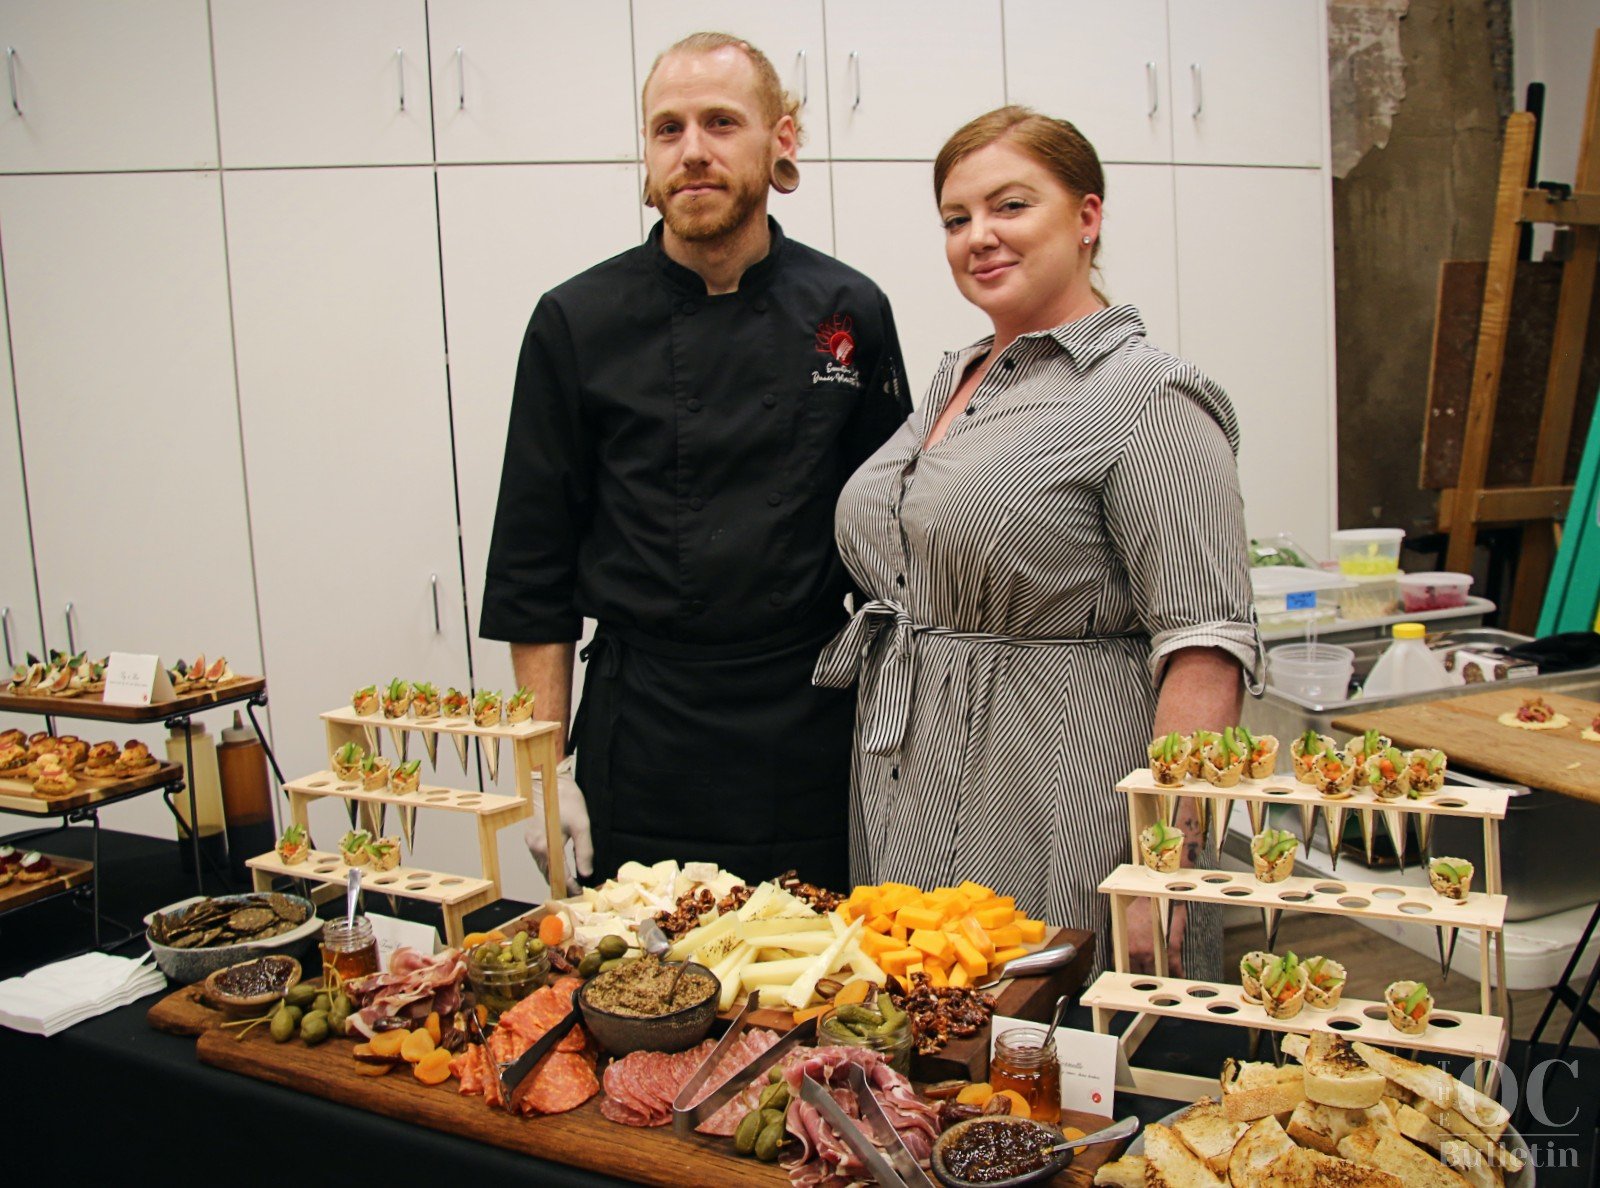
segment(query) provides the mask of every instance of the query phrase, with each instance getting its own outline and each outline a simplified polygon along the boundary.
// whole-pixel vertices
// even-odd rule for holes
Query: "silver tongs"
[[[853,1063],[842,1066],[846,1084],[854,1094],[860,1116],[860,1124],[845,1113],[826,1086],[806,1074],[801,1080],[801,1099],[818,1111],[855,1155],[861,1160],[880,1188],[934,1188],[931,1180],[906,1147],[869,1086],[864,1069],[859,1065]]]
[[[816,1017],[811,1018],[789,1030],[770,1048],[723,1080],[719,1088],[692,1108],[689,1104],[709,1080],[723,1058],[749,1026],[749,1015],[760,1006],[760,992],[753,990],[741,1010],[713,1050],[680,1090],[673,1102],[672,1124],[675,1135],[686,1137],[735,1097],[757,1077],[777,1064],[793,1049],[816,1039]]]

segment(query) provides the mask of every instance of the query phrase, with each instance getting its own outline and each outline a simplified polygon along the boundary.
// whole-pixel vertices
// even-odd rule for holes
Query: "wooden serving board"
[[[52,878],[36,882],[24,882],[14,875],[10,883],[0,888],[0,915],[87,883],[93,878],[94,867],[91,862],[51,855],[57,872]]]
[[[40,815],[55,815],[81,807],[123,797],[131,793],[169,785],[182,779],[182,766],[163,761],[142,775],[124,779],[87,777],[74,772],[79,787],[66,796],[48,797],[36,793],[30,779],[0,778],[0,810]]]
[[[1600,703],[1522,688],[1500,690],[1349,715],[1333,721],[1334,728],[1354,733],[1377,728],[1402,748],[1430,747],[1444,750],[1453,766],[1600,804],[1600,744],[1581,739],[1581,732],[1600,711]],[[1555,710],[1571,719],[1571,724],[1560,730],[1530,731],[1504,726],[1497,719],[1500,714],[1517,710],[1526,697],[1538,694]]]
[[[598,1096],[576,1110],[561,1115],[522,1117],[489,1108],[480,1096],[462,1097],[454,1080],[433,1088],[418,1083],[405,1064],[379,1079],[356,1074],[349,1042],[339,1038],[310,1049],[297,1041],[277,1045],[259,1029],[239,1041],[233,1033],[209,1029],[199,1036],[195,1047],[202,1063],[388,1117],[402,1124],[422,1126],[567,1165],[666,1188],[738,1188],[753,1184],[787,1186],[790,1180],[782,1167],[735,1154],[731,1140],[704,1136],[677,1138],[668,1127],[645,1129],[613,1124],[600,1113]],[[1068,1169],[1049,1182],[1059,1188],[1082,1188],[1092,1183],[1094,1170],[1115,1154],[1115,1145],[1088,1148]],[[1061,1122],[1088,1132],[1109,1124],[1108,1118],[1064,1111]]]
[[[161,998],[148,1009],[145,1020],[152,1029],[167,1034],[190,1037],[197,1037],[224,1020],[222,1013],[206,1004],[202,996],[202,985],[196,984],[182,987]]]
[[[100,693],[70,697],[23,695],[0,692],[0,711],[86,720],[114,721],[133,724],[156,722],[177,714],[189,713],[218,705],[241,701],[265,690],[265,677],[243,677],[236,681],[213,689],[181,694],[172,699],[145,706],[110,704],[104,702]]]

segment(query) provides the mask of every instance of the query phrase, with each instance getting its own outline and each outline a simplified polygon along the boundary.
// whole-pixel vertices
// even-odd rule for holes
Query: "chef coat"
[[[842,873],[848,780],[849,714],[833,691],[813,689],[805,661],[843,624],[850,582],[833,541],[833,507],[844,482],[910,412],[888,299],[870,280],[832,258],[787,238],[770,219],[771,251],[745,272],[735,293],[708,296],[702,277],[666,256],[659,223],[646,242],[565,282],[541,298],[527,327],[518,368],[480,626],[483,637],[525,643],[576,640],[585,616],[599,623],[573,739],[595,829],[597,875],[627,858],[713,859],[701,841],[732,859],[728,868],[753,879],[797,837],[837,838]],[[770,810],[775,797],[822,805],[796,821]]]

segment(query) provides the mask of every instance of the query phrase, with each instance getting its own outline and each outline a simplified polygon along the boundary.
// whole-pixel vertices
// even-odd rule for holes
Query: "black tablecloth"
[[[436,1174],[458,1184],[480,1174],[500,1172],[538,1185],[624,1185],[626,1181],[584,1172],[376,1115],[199,1064],[192,1040],[156,1033],[144,1021],[156,995],[44,1039],[0,1028],[0,1065],[9,1092],[0,1167],[11,1182],[35,1182],[35,1173],[57,1178],[64,1173],[129,1174],[164,1172],[241,1184],[282,1183],[285,1176],[336,1179],[404,1176],[408,1183],[426,1183]],[[103,909],[126,922],[193,893],[193,879],[181,870],[175,843],[112,832],[102,834]],[[1577,1166],[1540,1168],[1542,1188],[1575,1188],[1592,1182],[1594,1133],[1600,1096],[1600,1054],[1578,1048],[1576,1081],[1560,1069],[1547,1078],[1547,1117],[1578,1116],[1558,1134],[1536,1140],[1577,1151]],[[85,947],[91,924],[82,905],[62,897],[0,917],[0,977],[12,977]],[[1164,1021],[1141,1048],[1139,1062],[1211,1078],[1227,1055],[1244,1056],[1244,1031]],[[1176,1108],[1168,1101],[1124,1096],[1117,1112],[1155,1121]],[[87,830],[74,830],[48,839],[49,852],[72,856],[88,853]],[[502,901],[471,917],[472,927],[487,927],[521,911],[524,905]],[[1090,1028],[1089,1012],[1080,1009],[1067,1025]],[[120,952],[137,956],[143,943],[133,940]],[[1511,1064],[1519,1068],[1523,1046],[1514,1043]]]

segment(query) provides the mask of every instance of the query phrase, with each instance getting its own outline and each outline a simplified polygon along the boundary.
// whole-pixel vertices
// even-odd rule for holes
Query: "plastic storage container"
[[[1350,584],[1348,579],[1325,571],[1285,566],[1253,567],[1250,572],[1255,607],[1263,630],[1334,621],[1338,614],[1337,590]]]
[[[1354,667],[1354,652],[1349,648],[1338,645],[1315,643],[1279,645],[1268,652],[1268,683],[1285,693],[1312,702],[1342,701],[1346,699]]]
[[[1367,620],[1397,614],[1401,604],[1401,594],[1398,579],[1395,575],[1347,576],[1347,585],[1338,591],[1338,613],[1342,620]]]
[[[1340,571],[1347,576],[1366,577],[1398,574],[1400,545],[1405,535],[1404,530],[1388,528],[1342,530],[1333,532],[1330,538]]]
[[[1404,612],[1408,614],[1461,607],[1465,605],[1473,580],[1472,575],[1447,572],[1425,572],[1401,575],[1398,581]]]
[[[1419,623],[1398,623],[1391,628],[1393,641],[1372,669],[1364,685],[1364,696],[1369,699],[1397,696],[1447,687],[1453,683],[1441,660],[1428,649],[1425,642],[1425,627]]]

